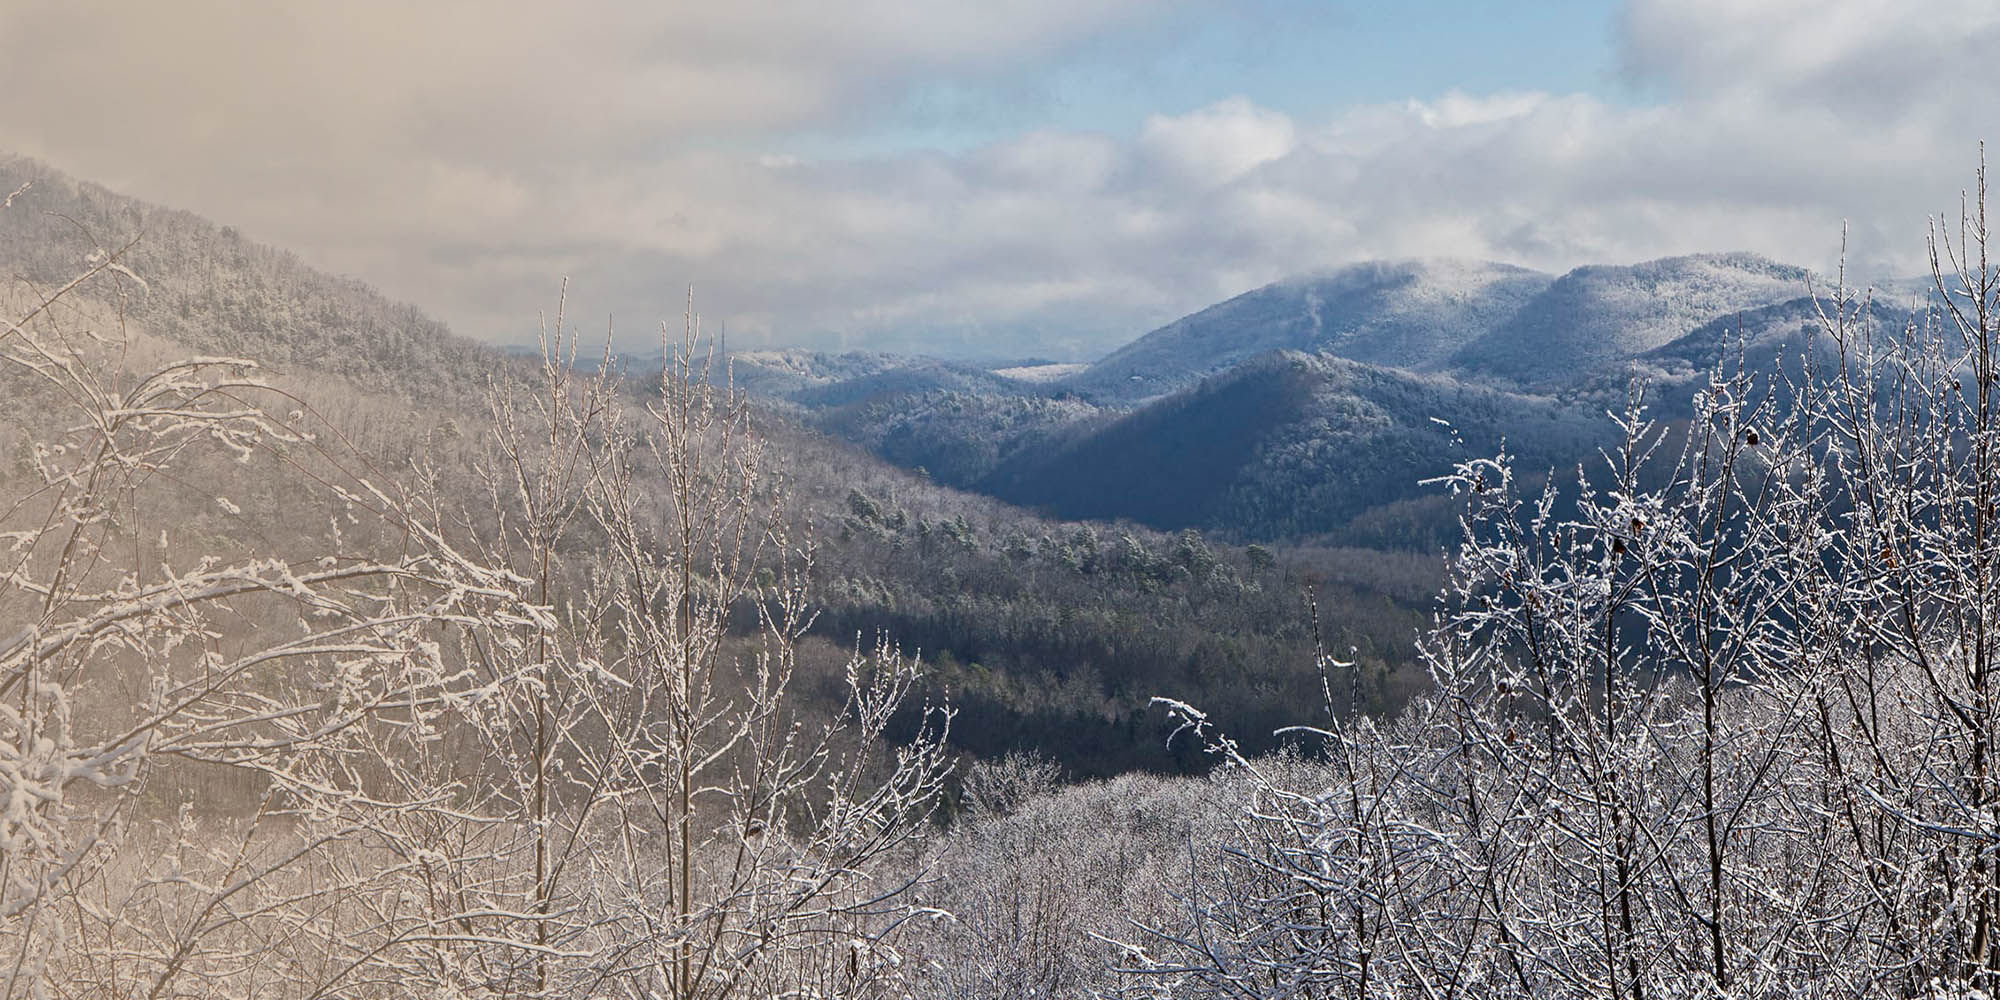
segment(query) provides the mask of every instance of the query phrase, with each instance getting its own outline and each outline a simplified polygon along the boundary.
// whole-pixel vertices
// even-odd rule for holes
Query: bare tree
[[[805,590],[812,546],[792,534],[785,494],[750,426],[744,401],[718,372],[691,312],[650,403],[635,414],[610,366],[581,377],[559,315],[535,383],[495,390],[495,460],[486,466],[498,558],[530,578],[555,611],[551,626],[492,663],[490,674],[528,679],[486,722],[484,737],[517,782],[507,793],[520,835],[510,910],[531,916],[515,932],[534,946],[521,991],[685,997],[859,993],[882,971],[877,951],[908,909],[909,876],[884,879],[891,855],[913,854],[949,768],[942,743],[948,713],[910,702],[918,665],[883,641],[857,648],[844,669],[845,702],[820,715],[799,702],[797,648],[813,618]]]
[[[348,902],[378,893],[397,878],[394,859],[360,867],[343,863],[371,851],[384,821],[451,809],[448,790],[400,786],[378,753],[421,753],[440,739],[445,717],[476,688],[455,650],[468,633],[525,628],[540,613],[517,598],[517,579],[469,558],[447,539],[433,508],[380,475],[312,416],[311,407],[260,378],[252,361],[209,357],[150,364],[109,313],[78,310],[72,294],[92,282],[123,281],[132,295],[146,291],[114,252],[98,252],[74,281],[43,291],[0,334],[0,363],[10,396],[39,409],[25,480],[0,509],[0,617],[10,623],[0,647],[0,975],[4,996],[300,996],[339,990],[355,964],[339,954],[426,932],[407,921],[359,924]],[[290,491],[285,506],[326,512],[326,534],[296,527],[279,543],[266,534],[273,491]]]
[[[1240,997],[1453,995],[1734,996],[1987,995],[2000,981],[1993,938],[2000,915],[2000,786],[1995,786],[1996,498],[2000,485],[2000,272],[1986,256],[1984,173],[1954,232],[1932,237],[1935,303],[1886,336],[1873,303],[1836,285],[1809,335],[1788,344],[1780,368],[1756,370],[1743,350],[1711,372],[1684,420],[1651,421],[1637,387],[1620,420],[1622,443],[1565,498],[1554,488],[1521,497],[1509,457],[1466,459],[1442,480],[1465,504],[1464,536],[1436,625],[1421,646],[1436,686],[1388,724],[1331,716],[1299,768],[1247,759],[1191,706],[1174,707],[1254,792],[1233,836],[1193,869],[1180,926],[1150,926],[1134,944],[1134,993]]]
[[[584,375],[559,314],[537,374],[494,387],[484,505],[466,503],[456,457],[416,453],[407,465],[379,466],[247,358],[148,359],[164,348],[124,333],[115,302],[147,291],[116,251],[97,254],[71,283],[39,290],[0,334],[0,393],[31,439],[0,512],[0,995],[253,997],[866,995],[895,973],[891,936],[913,908],[905,892],[921,875],[917,848],[946,774],[945,710],[911,701],[919,666],[884,640],[857,646],[836,683],[846,700],[818,709],[797,697],[811,544],[792,534],[784,493],[727,379],[714,379],[692,317],[649,406],[608,365]]]

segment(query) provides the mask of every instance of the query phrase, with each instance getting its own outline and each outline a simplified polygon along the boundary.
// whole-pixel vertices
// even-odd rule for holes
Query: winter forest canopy
[[[1462,0],[961,0],[708,4],[0,0],[0,464],[0,1000],[1190,1000],[2000,998],[2000,291],[1984,145],[2000,118],[2000,7],[1989,0],[1556,0],[1506,6]]]
[[[1630,368],[1601,428],[1541,417],[1535,441],[1442,439],[1425,489],[1456,527],[1440,590],[1416,558],[1404,600],[1380,580],[1341,588],[1342,550],[1036,519],[884,465],[864,474],[814,466],[828,439],[800,396],[747,396],[691,308],[654,367],[607,357],[559,307],[534,358],[492,355],[195,219],[166,224],[103,192],[20,166],[4,234],[19,272],[1,348],[7,465],[0,472],[0,980],[11,997],[1226,997],[1987,995],[2000,981],[2000,263],[1988,259],[1985,177],[1932,232],[1932,285],[1913,310],[1836,282],[1797,290],[1810,308],[1669,374]],[[1152,626],[1237,643],[1186,653],[1189,674],[1071,677],[955,658],[953,644],[1012,645],[1024,666],[1090,643],[1173,656],[1141,635]],[[1093,782],[1035,750],[1033,719],[1082,719],[1163,755]],[[1338,409],[1320,378],[1435,389],[1447,383],[1369,374],[1327,354],[1277,362],[1294,382],[1205,382],[1144,420],[1165,423],[1225,392],[1298,392]],[[1415,637],[1399,656],[1334,644],[1372,596]],[[1455,389],[1415,405],[1567,406],[1558,396]]]

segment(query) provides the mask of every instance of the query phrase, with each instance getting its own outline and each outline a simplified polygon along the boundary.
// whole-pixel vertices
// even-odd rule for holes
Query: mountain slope
[[[1368,705],[1387,706],[1416,685],[1407,638],[1421,623],[1437,578],[1434,560],[1372,551],[1250,551],[1136,528],[1058,522],[906,472],[790,418],[834,414],[858,428],[891,412],[901,399],[929,400],[943,413],[961,396],[1010,406],[1085,405],[976,368],[870,356],[778,359],[739,374],[785,398],[751,416],[786,490],[789,537],[816,554],[810,569],[816,618],[799,651],[797,691],[806,714],[839,712],[856,638],[881,631],[929,665],[920,697],[955,707],[954,746],[979,756],[1035,747],[1084,777],[1135,769],[1204,769],[1212,762],[1187,740],[1168,750],[1173,723],[1151,704],[1156,694],[1198,703],[1259,747],[1319,690],[1308,622],[1298,611],[1297,580],[1318,579],[1330,643],[1359,648]],[[340,433],[323,439],[385,489],[434,487],[453,531],[491,530],[492,421],[478,391],[509,359],[355,283],[332,278],[190,214],[149,206],[21,161],[7,161],[13,183],[35,181],[0,217],[0,272],[15,277],[0,298],[28,310],[79,269],[98,242],[121,247],[133,232],[145,235],[121,260],[137,278],[106,274],[36,322],[71,336],[97,336],[111,365],[226,353],[277,369],[270,380]],[[329,551],[364,552],[372,540],[334,508],[301,505],[267,468],[226,458],[185,477],[155,477],[174,497],[149,506],[145,534],[171,523],[177,546],[231,543],[312,559]],[[0,373],[0,503],[46,486],[30,458],[37,442],[62,441],[69,410],[45,402],[55,390],[14,363]],[[637,411],[651,393],[636,370],[622,403]],[[567,551],[561,572],[589,573],[594,551]]]
[[[1097,400],[1128,403],[1180,389],[1255,356],[1280,348],[1330,354],[1377,365],[1423,370],[1438,367],[1459,347],[1491,329],[1548,286],[1552,278],[1538,272],[1487,262],[1438,260],[1360,264],[1325,273],[1297,276],[1260,288],[1193,314],[1139,338],[1063,383]]]
[[[1337,531],[1369,511],[1433,495],[1420,481],[1442,473],[1457,456],[1497,451],[1503,437],[1527,469],[1571,462],[1588,453],[1603,432],[1603,420],[1550,400],[1321,355],[1278,351],[1084,434],[1052,454],[1035,453],[994,473],[982,487],[1000,498],[1074,518],[1128,517],[1161,529],[1200,525],[1248,537],[1286,537]]]
[[[1665,258],[1628,266],[1585,266],[1563,275],[1496,328],[1455,351],[1448,365],[1465,378],[1488,379],[1514,387],[1550,388],[1659,347],[1692,330],[1731,313],[1792,299],[1803,292],[1808,275],[1804,270],[1743,252]]]
[[[319,371],[342,376],[368,389],[429,397],[439,393],[475,394],[498,359],[497,352],[448,330],[413,306],[388,300],[365,284],[312,269],[290,253],[245,239],[234,230],[187,212],[157,206],[73,179],[30,159],[0,157],[0,196],[27,185],[0,216],[0,264],[7,279],[47,290],[74,276],[95,251],[123,251],[117,260],[133,278],[92,283],[79,293],[108,300],[152,333],[205,354],[249,357],[281,372]]]
[[[732,358],[736,384],[802,422],[906,469],[921,469],[942,484],[969,488],[1024,449],[1038,448],[1078,423],[1096,419],[1101,411],[1068,390],[1050,384],[1013,378],[980,367],[931,359],[855,353],[836,355],[788,351],[747,353]]]

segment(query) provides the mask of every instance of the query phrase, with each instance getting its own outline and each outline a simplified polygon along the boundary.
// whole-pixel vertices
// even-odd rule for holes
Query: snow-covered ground
[[[1051,363],[994,369],[994,374],[1019,381],[1039,383],[1054,381],[1080,371],[1089,366],[1082,363]]]

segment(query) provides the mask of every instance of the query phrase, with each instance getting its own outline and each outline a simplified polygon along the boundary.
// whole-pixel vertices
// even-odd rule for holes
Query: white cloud
[[[1291,272],[1377,256],[1484,256],[1553,269],[1703,250],[1746,249],[1825,267],[1848,218],[1859,265],[1880,272],[1920,268],[1925,212],[1954,207],[1982,136],[2000,136],[2000,88],[1976,56],[2000,40],[2000,15],[1970,2],[1944,12],[1853,0],[1774,8],[1706,0],[1636,0],[1623,20],[1626,73],[1663,98],[1641,106],[1584,95],[1447,93],[1303,118],[1237,98],[1148,116],[1130,137],[1042,130],[970,151],[827,160],[774,151],[790,127],[838,128],[902,85],[952,74],[1007,72],[1039,52],[1143,16],[1135,0],[904,4],[673,4],[237,5],[214,2],[99,7],[0,1],[0,91],[34,98],[0,103],[0,144],[132,193],[201,211],[430,308],[467,332],[496,339],[525,338],[564,274],[585,310],[607,310],[635,338],[674,311],[688,281],[738,343],[798,341],[970,353],[1095,354],[1174,316]]]
[[[850,211],[818,218],[817,194],[782,176],[797,160],[742,151],[794,127],[838,128],[916,83],[940,76],[977,77],[1161,10],[1146,0],[851,0],[779,0],[747,4],[644,0],[457,0],[271,4],[208,0],[142,5],[103,0],[0,0],[0,119],[0,150],[34,155],[89,180],[213,217],[426,306],[475,336],[520,336],[564,272],[575,272],[580,288],[617,289],[620,311],[648,315],[672,305],[674,287],[692,279],[749,288],[759,279],[718,269],[787,267],[779,285],[836,277],[855,262],[813,259],[843,244],[874,247],[883,232],[907,235],[913,209],[892,193],[835,196]],[[949,194],[920,187],[919,203]]]
[[[1986,0],[1763,0],[1754,4],[1727,0],[1633,0],[1624,14],[1624,62],[1627,74],[1641,81],[1664,82],[1691,96],[1834,108],[1845,118],[1885,123],[1917,117],[1978,115],[1982,109],[1964,107],[1960,102],[1990,99],[1994,85],[1983,68],[2000,37],[2000,7]]]
[[[1422,123],[1435,128],[1450,128],[1497,123],[1519,118],[1531,113],[1548,100],[1547,95],[1536,93],[1486,95],[1474,95],[1453,91],[1434,101],[1411,100],[1408,105]]]
[[[1138,140],[1139,148],[1171,178],[1199,187],[1212,187],[1232,181],[1259,166],[1285,156],[1295,148],[1295,128],[1289,116],[1258,107],[1239,96],[1180,116],[1154,115],[1148,118]]]

